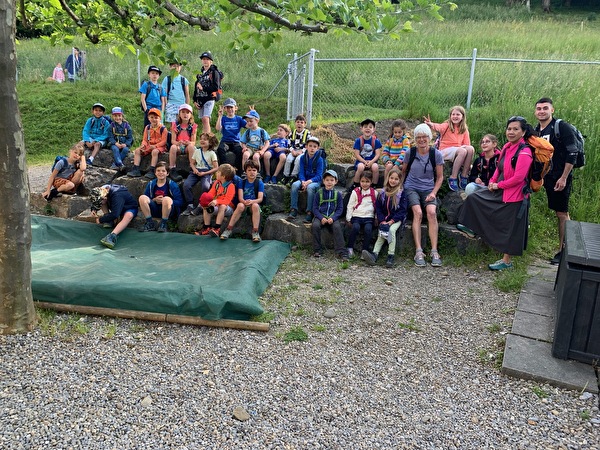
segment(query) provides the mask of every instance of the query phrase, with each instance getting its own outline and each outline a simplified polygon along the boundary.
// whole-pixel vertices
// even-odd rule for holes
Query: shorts
[[[206,117],[210,117],[214,108],[215,104],[215,100],[210,100],[203,104],[202,104],[198,110],[198,118]]]
[[[233,213],[233,209],[231,206],[227,205],[225,211],[225,217],[230,217]],[[215,216],[218,214],[218,208],[216,205],[212,214],[210,215]]]
[[[430,191],[419,191],[412,189],[407,189],[405,190],[408,202],[408,206],[410,207],[414,206],[419,205],[423,208],[430,205],[438,206],[437,197],[430,201],[425,201],[426,197],[430,194]]]
[[[152,218],[153,217],[158,218],[162,218],[162,205],[160,205],[154,201],[150,201],[149,205]],[[171,218],[175,219],[178,215],[179,209],[178,207],[173,205],[170,212],[169,218]]]
[[[241,217],[249,216],[253,215],[252,214],[251,206],[246,206],[243,211]],[[262,214],[262,208],[260,204],[259,205],[259,214]]]
[[[569,200],[572,187],[572,175],[570,174],[567,178],[565,188],[561,191],[554,191],[554,186],[558,178],[555,178],[550,175],[544,176],[544,186],[546,191],[548,202],[548,208],[554,211],[559,212],[568,213],[569,209]]]
[[[140,146],[140,151],[142,156],[145,156],[151,153],[153,151],[149,149],[149,147],[142,146],[141,148]],[[166,149],[167,148],[159,148],[159,153],[165,153]]]
[[[456,152],[462,147],[449,147],[439,151],[442,153],[442,154],[444,161],[453,161],[456,156]]]
[[[94,141],[94,143],[100,143],[100,148],[105,148],[107,143],[107,141]],[[91,141],[84,141],[85,144],[89,143]]]
[[[280,150],[273,148],[275,149],[269,149],[265,152],[269,152],[270,153],[272,157],[279,158],[281,154],[285,155],[287,154],[286,151],[286,149],[282,149]]]
[[[125,210],[121,216],[122,219],[126,213],[130,212],[133,216],[134,220],[137,217],[138,213],[138,209],[136,208],[132,209],[129,209]]]
[[[178,114],[178,110],[180,105],[172,103],[167,103],[165,110],[165,114],[164,123],[170,124],[171,123],[176,121]]]
[[[179,146],[179,150],[183,156],[184,154],[185,156],[186,150],[187,145],[181,144]]]
[[[70,180],[72,179],[74,174],[71,174],[67,179],[63,178],[55,178],[53,182],[53,187],[57,189],[61,186],[72,181]],[[71,194],[75,193],[78,186],[76,184],[73,189],[69,191],[65,191],[66,193],[70,193]]]
[[[356,160],[355,159],[354,167],[355,171],[357,169],[359,164],[364,164],[363,162]],[[367,162],[372,161],[374,162],[373,163],[373,164],[377,164],[377,161],[374,161],[371,159],[372,160],[367,160]]]

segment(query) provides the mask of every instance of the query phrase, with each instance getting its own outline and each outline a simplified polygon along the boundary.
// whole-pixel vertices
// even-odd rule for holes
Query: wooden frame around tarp
[[[111,308],[96,307],[35,301],[34,303],[38,308],[49,309],[64,312],[80,313],[82,314],[143,320],[201,326],[238,329],[268,332],[270,327],[268,323],[226,319],[216,320],[205,320],[200,317],[148,312],[144,311],[126,310]]]

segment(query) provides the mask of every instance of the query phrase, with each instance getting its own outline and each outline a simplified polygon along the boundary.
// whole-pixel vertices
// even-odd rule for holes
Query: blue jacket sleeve
[[[174,181],[170,180],[169,181],[169,188],[171,195],[173,199],[173,205],[176,206],[183,206],[184,204],[183,196],[179,187]]]
[[[305,161],[306,159],[305,155],[301,155],[300,157],[299,166],[298,179],[301,181],[306,181],[305,165]]]
[[[107,141],[111,132],[111,128],[110,124],[108,120],[104,118],[101,119],[103,125],[102,130],[103,130],[103,134],[99,136],[98,140],[101,141]]]
[[[147,183],[145,187],[144,194],[145,195],[151,199],[153,198],[153,193],[154,191],[153,186],[157,185],[156,184],[156,180],[153,180],[148,183]]]
[[[392,215],[392,219],[395,223],[400,222],[404,222],[406,218],[407,214],[407,197],[404,190],[402,192],[398,207],[394,210]]]
[[[321,183],[322,179],[322,175],[324,171],[324,162],[322,157],[318,157],[317,161],[316,172],[311,178],[312,182]]]

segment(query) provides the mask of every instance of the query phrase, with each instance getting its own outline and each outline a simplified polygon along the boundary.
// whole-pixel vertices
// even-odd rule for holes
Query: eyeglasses
[[[526,119],[524,117],[520,116],[511,116],[508,120],[509,122],[516,121],[520,121],[518,122],[525,121],[526,123]]]

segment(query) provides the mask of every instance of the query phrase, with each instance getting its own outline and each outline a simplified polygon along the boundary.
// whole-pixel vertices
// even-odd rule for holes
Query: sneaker
[[[373,253],[368,251],[369,250],[363,250],[362,253],[362,259],[369,265],[375,265],[378,255],[377,253]]]
[[[475,238],[475,233],[469,228],[459,223],[456,226],[457,229],[462,232],[470,238]]]
[[[466,177],[460,176],[459,182],[459,186],[461,190],[464,190],[466,187],[468,183],[468,177]]]
[[[173,181],[177,183],[183,180],[183,177],[178,173],[176,168],[171,168],[169,174],[169,178]]]
[[[156,177],[153,169],[151,169],[147,171],[144,176],[146,179],[151,180],[155,179]]]
[[[276,176],[272,176],[270,180],[270,184],[277,184],[278,182],[278,181]]]
[[[232,232],[232,230],[228,228],[226,228],[220,235],[220,239],[222,240],[226,240],[231,236]]]
[[[455,192],[458,191],[458,182],[457,178],[448,178],[448,185],[450,189],[450,190]]]
[[[295,220],[297,217],[298,213],[296,209],[291,209],[287,219],[290,220]]]
[[[258,231],[254,231],[253,233],[252,231],[252,242],[258,243],[259,242],[262,240]]]
[[[141,172],[139,168],[135,168],[133,169],[127,173],[127,176],[130,177],[140,177],[142,176]]]
[[[561,260],[562,251],[557,252],[551,260],[550,258],[550,264],[555,265],[559,265]]]
[[[348,255],[350,258],[354,256],[354,253],[353,248],[348,248],[347,251]]]
[[[87,160],[86,158],[86,165],[91,166],[93,166],[93,162],[92,160],[88,158]]]
[[[393,267],[394,267],[395,260],[394,255],[389,255],[388,253],[386,263],[386,267],[390,268]]]
[[[211,228],[209,233],[211,237],[215,237],[219,238],[220,236],[220,228],[216,227],[212,228]]]
[[[161,221],[161,222],[158,227],[157,232],[168,232],[167,223],[168,222]]]
[[[181,213],[182,216],[189,216],[192,212],[194,209],[193,205],[188,205],[186,209],[186,210]]]
[[[418,250],[415,255],[414,260],[415,266],[420,267],[426,267],[425,256],[422,250]]]
[[[510,269],[514,266],[513,265],[512,263],[506,263],[501,259],[493,263],[488,265],[489,269],[495,271],[500,271],[506,269]]]
[[[113,163],[110,167],[111,170],[117,170],[117,171],[119,170],[119,166],[115,163]]]
[[[59,193],[57,189],[53,187],[50,191],[48,195],[45,197],[44,198],[48,201],[46,202],[51,202],[52,199],[59,196]]]
[[[117,237],[114,233],[110,233],[102,239],[100,240],[101,244],[110,249],[113,249],[115,246],[117,241]]]
[[[148,220],[150,221],[146,221],[143,227],[138,231],[143,232],[148,232],[155,231],[156,229],[156,225],[154,221],[152,220]]]
[[[203,228],[199,233],[197,232],[195,233],[203,236],[205,236],[209,235],[212,229],[211,227],[206,227],[208,228]]]
[[[432,258],[431,262],[431,266],[434,267],[441,267],[442,265],[442,261],[438,252],[436,251],[432,251],[430,254],[431,258]]]
[[[202,207],[198,205],[198,206],[191,210],[190,214],[194,216],[198,216],[202,215],[203,209]]]
[[[303,221],[305,223],[311,223],[313,219],[313,214],[309,212],[310,213],[307,213]]]

